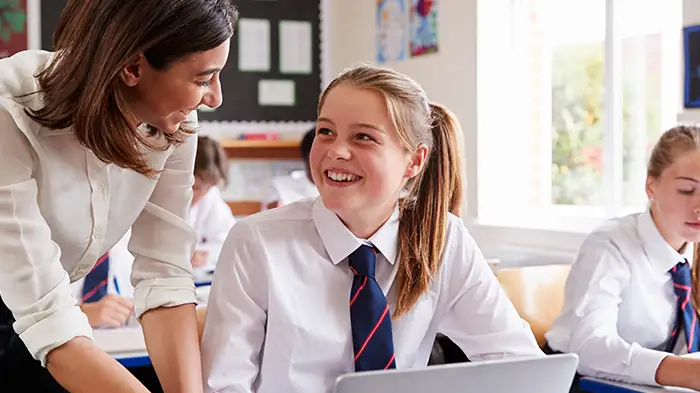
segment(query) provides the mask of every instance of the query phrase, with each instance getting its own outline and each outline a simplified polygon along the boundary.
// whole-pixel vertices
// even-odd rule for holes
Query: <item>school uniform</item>
[[[391,314],[397,297],[398,245],[398,209],[370,239],[359,239],[350,232],[336,215],[326,208],[320,199],[302,201],[244,218],[233,227],[222,250],[210,295],[202,346],[205,392],[330,392],[338,375],[356,371],[360,360],[364,363],[366,352],[359,352],[355,319],[363,316],[365,310],[355,310],[353,303],[367,294],[382,297]],[[382,345],[393,346],[394,354],[383,359],[382,367],[405,369],[426,367],[437,332],[442,332],[458,344],[471,360],[494,359],[512,356],[542,355],[526,322],[521,319],[501,288],[472,238],[459,218],[450,215],[447,222],[446,241],[440,268],[431,282],[429,290],[408,313],[396,320],[378,318],[377,334],[384,334]],[[362,274],[352,258],[369,247],[374,248],[375,266],[364,277],[375,277],[365,286],[375,292],[357,290]],[[390,321],[390,331],[386,329],[386,320]]]
[[[196,250],[208,252],[207,263],[205,266],[195,268],[195,273],[205,273],[214,270],[222,246],[230,229],[234,225],[235,220],[230,208],[221,196],[219,187],[211,187],[201,200],[192,206],[190,212],[190,223],[197,234],[197,241]]]
[[[545,336],[548,344],[554,351],[578,353],[580,359],[579,373],[583,375],[656,386],[655,375],[659,364],[671,352],[678,354],[687,353],[688,347],[684,325],[679,318],[683,315],[680,306],[690,307],[689,303],[679,302],[680,285],[675,282],[679,265],[688,270],[692,261],[693,244],[687,244],[680,254],[663,239],[648,210],[642,213],[612,219],[596,230],[584,241],[566,283],[564,308]]]
[[[41,94],[30,94],[39,90],[35,76],[46,67],[53,54],[43,51],[25,51],[0,61],[0,203],[0,386],[0,391],[14,391],[7,387],[16,382],[27,391],[54,391],[54,386],[34,385],[43,379],[52,380],[44,368],[49,351],[78,336],[92,338],[92,330],[72,295],[69,283],[86,275],[100,257],[113,247],[131,226],[134,234],[129,248],[135,257],[133,264],[135,314],[139,316],[149,309],[195,302],[194,282],[190,264],[196,234],[187,222],[193,177],[196,135],[192,135],[180,146],[145,153],[150,166],[161,173],[154,179],[105,163],[77,142],[71,129],[49,130],[31,120],[24,110],[41,108]],[[20,382],[17,375],[30,375]]]

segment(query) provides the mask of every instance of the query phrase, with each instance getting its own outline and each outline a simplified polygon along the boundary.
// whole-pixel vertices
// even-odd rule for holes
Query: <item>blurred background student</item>
[[[235,220],[229,206],[222,198],[220,189],[228,183],[228,159],[221,145],[215,140],[205,136],[199,136],[194,171],[193,197],[190,212],[190,222],[197,234],[197,245],[191,260],[195,275],[201,275],[213,270],[217,260],[224,241]]]
[[[288,175],[277,177],[271,180],[271,189],[269,194],[263,202],[262,209],[271,209],[276,207],[283,206],[301,199],[314,198],[318,196],[318,191],[311,178],[309,166],[309,156],[316,131],[315,128],[305,133],[301,141],[300,147],[302,159],[304,163],[304,170],[293,171]]]

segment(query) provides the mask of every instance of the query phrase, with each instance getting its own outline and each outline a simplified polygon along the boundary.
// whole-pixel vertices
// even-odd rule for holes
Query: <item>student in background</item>
[[[548,343],[546,352],[575,352],[580,357],[579,374],[643,384],[680,386],[700,390],[700,360],[675,355],[698,351],[700,339],[697,323],[699,260],[698,242],[700,238],[700,128],[679,126],[664,133],[652,151],[648,164],[646,186],[649,203],[647,211],[610,220],[590,234],[581,247],[566,284],[564,309],[546,335]]]
[[[202,274],[213,270],[223,243],[231,227],[236,222],[230,208],[221,196],[220,189],[228,183],[228,159],[220,144],[216,141],[206,136],[199,136],[194,169],[193,197],[190,212],[190,222],[197,234],[197,245],[191,260],[195,273]]]
[[[288,175],[274,178],[271,182],[271,193],[263,203],[263,209],[269,209],[286,205],[295,201],[307,198],[314,198],[318,196],[318,191],[311,176],[309,165],[309,156],[316,131],[317,130],[313,129],[305,133],[300,144],[300,150],[305,169],[292,172]]]
[[[527,324],[518,316],[461,220],[448,212],[457,210],[462,192],[461,130],[454,116],[440,105],[430,103],[421,87],[407,76],[387,69],[362,66],[347,71],[332,82],[320,98],[316,137],[310,155],[310,170],[322,196],[244,218],[233,227],[222,251],[211,291],[202,345],[205,392],[331,392],[336,378],[347,372],[397,368],[426,368],[436,334],[440,331],[456,342],[472,360],[542,354]]]

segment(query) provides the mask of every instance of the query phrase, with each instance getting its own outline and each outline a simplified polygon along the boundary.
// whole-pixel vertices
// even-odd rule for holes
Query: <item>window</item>
[[[645,208],[646,200],[644,186],[648,154],[662,131],[673,126],[681,103],[681,48],[682,0],[483,0],[479,2],[478,51],[478,222],[531,227],[588,229],[606,218]]]

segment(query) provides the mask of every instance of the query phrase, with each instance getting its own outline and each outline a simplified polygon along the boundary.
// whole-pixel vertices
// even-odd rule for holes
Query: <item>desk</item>
[[[690,393],[695,391],[689,389],[670,387],[657,387],[624,383],[588,377],[581,378],[579,388],[585,391],[593,393],[667,393],[671,392],[680,393]]]
[[[211,286],[213,278],[213,272],[211,273],[207,273],[195,274],[195,287],[210,286]]]
[[[93,329],[93,335],[95,344],[118,361],[126,368],[150,365],[151,361],[146,350],[146,346],[140,324],[136,324],[114,329]]]

